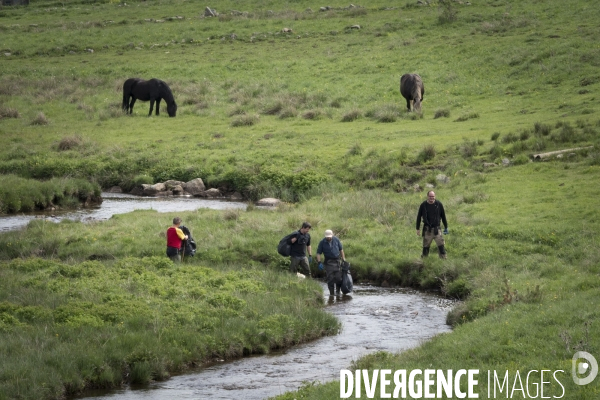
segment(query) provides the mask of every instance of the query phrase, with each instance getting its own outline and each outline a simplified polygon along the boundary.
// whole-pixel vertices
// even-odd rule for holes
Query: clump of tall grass
[[[435,146],[431,144],[424,146],[417,156],[416,161],[420,164],[425,163],[435,158],[436,154]]]
[[[347,155],[351,155],[349,156],[356,155],[360,155],[363,153],[363,149],[360,143],[357,142],[348,150]]]
[[[17,109],[9,107],[1,106],[0,107],[0,119],[7,118],[19,118],[20,114]]]
[[[296,108],[294,107],[285,107],[279,114],[279,119],[295,118],[298,114],[298,112]]]
[[[345,113],[342,117],[341,121],[344,122],[351,122],[356,120],[361,117],[362,113],[361,111],[357,109],[353,109]]]
[[[69,136],[65,137],[57,144],[57,148],[59,151],[63,151],[75,149],[80,147],[84,144],[82,137],[78,135],[72,135],[74,136]]]
[[[43,112],[39,112],[36,117],[35,117],[30,121],[30,125],[48,125],[50,122]]]
[[[388,123],[395,122],[401,115],[401,109],[395,104],[385,104],[379,108],[368,113],[373,118],[378,122],[383,123]]]
[[[501,135],[500,132],[494,132],[491,136],[491,141],[497,141],[497,140],[500,136]]]
[[[470,112],[472,113],[464,114],[462,115],[455,120],[455,122],[462,122],[471,119],[479,118],[479,114],[476,112]]]
[[[444,24],[448,24],[452,23],[456,21],[458,17],[458,12],[452,3],[452,0],[439,0],[438,5],[439,14],[438,17],[438,23],[443,25]]]
[[[536,136],[548,136],[550,133],[552,129],[549,125],[538,122],[537,121],[534,125],[534,132]]]
[[[447,118],[450,116],[450,111],[447,109],[439,109],[435,111],[434,118],[435,119],[444,117]]]
[[[231,124],[232,127],[253,126],[259,122],[259,116],[255,114],[245,114],[239,116],[232,121]]]
[[[303,119],[312,120],[318,119],[323,114],[322,110],[318,109],[311,109],[313,110],[309,110],[302,113],[302,117]]]

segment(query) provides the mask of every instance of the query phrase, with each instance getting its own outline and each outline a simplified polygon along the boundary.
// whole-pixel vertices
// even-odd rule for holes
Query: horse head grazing
[[[400,84],[400,91],[402,95],[407,101],[407,108],[410,113],[411,109],[412,104],[412,109],[416,112],[421,112],[421,104],[423,100],[424,92],[424,86],[421,77],[417,74],[405,74],[401,77]]]
[[[139,78],[128,78],[123,85],[123,110],[127,113],[131,114],[136,100],[146,101],[150,101],[150,108],[148,116],[151,116],[154,106],[156,101],[156,115],[159,116],[160,102],[164,99],[167,104],[167,111],[170,117],[176,117],[177,106],[170,88],[164,81],[154,78],[147,81]]]
[[[167,112],[170,118],[171,117],[176,117],[177,105],[174,100],[173,102],[169,104],[168,102],[167,107]]]

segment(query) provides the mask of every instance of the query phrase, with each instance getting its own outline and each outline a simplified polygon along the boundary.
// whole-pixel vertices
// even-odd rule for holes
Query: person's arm
[[[180,240],[186,240],[188,237],[183,232],[180,228],[176,228],[176,232]]]
[[[443,223],[445,229],[448,229],[448,225],[447,222],[444,208],[442,204],[441,203],[439,204],[440,208],[440,216]]]
[[[297,240],[297,233],[296,231],[296,235],[293,236],[289,239],[288,244],[294,244]]]
[[[312,250],[310,245],[307,246],[308,256],[311,257],[312,257]]]
[[[340,253],[343,261],[345,261],[345,254],[343,250],[340,250]]]
[[[323,254],[323,241],[319,242],[317,249],[316,256],[317,263],[320,263],[321,254]]]
[[[417,236],[420,236],[420,230],[421,220],[423,213],[423,204],[421,204],[418,211],[416,223],[416,228]]]

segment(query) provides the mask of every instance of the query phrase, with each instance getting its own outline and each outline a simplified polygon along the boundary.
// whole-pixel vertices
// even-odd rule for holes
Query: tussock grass
[[[259,116],[256,114],[242,114],[233,119],[230,126],[235,127],[252,126],[258,123],[259,121]]]
[[[43,112],[39,112],[30,122],[30,125],[48,125],[50,122]]]
[[[17,109],[9,107],[1,106],[0,107],[0,119],[5,118],[20,118],[20,114]]]

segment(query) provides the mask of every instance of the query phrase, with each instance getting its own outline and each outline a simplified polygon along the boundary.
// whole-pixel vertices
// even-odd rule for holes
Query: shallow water
[[[325,308],[342,322],[342,330],[339,335],[327,337],[274,354],[244,358],[230,362],[223,362],[193,373],[173,377],[166,381],[153,383],[142,389],[126,388],[108,393],[98,393],[91,397],[80,397],[89,400],[143,400],[224,399],[248,400],[269,398],[299,388],[305,382],[323,382],[339,379],[340,370],[348,368],[353,361],[364,355],[381,350],[392,352],[397,352],[414,347],[437,334],[450,331],[450,327],[445,324],[445,317],[453,303],[437,296],[408,289],[391,289],[357,285],[351,296],[345,296],[340,300],[334,300]]]
[[[5,231],[23,228],[32,220],[36,218],[44,218],[50,221],[59,222],[63,219],[80,220],[85,221],[110,219],[113,215],[126,213],[136,210],[151,209],[161,212],[192,211],[201,208],[220,209],[245,209],[247,204],[240,202],[234,202],[222,200],[212,200],[194,197],[143,197],[126,194],[102,193],[103,201],[101,205],[74,210],[56,211],[44,211],[5,216],[0,217],[0,231]]]

